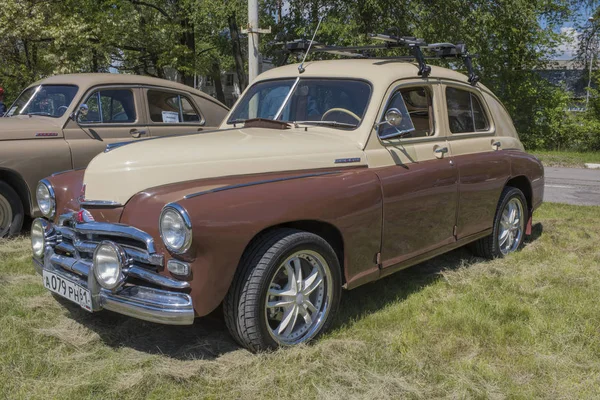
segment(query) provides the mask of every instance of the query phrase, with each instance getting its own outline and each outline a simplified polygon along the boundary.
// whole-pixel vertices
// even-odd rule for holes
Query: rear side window
[[[191,100],[181,94],[170,92],[155,90],[148,90],[148,102],[150,118],[152,122],[161,123],[200,123],[202,120],[201,116],[194,106]]]
[[[481,132],[489,130],[489,122],[482,105],[477,95],[469,91],[448,87],[446,90],[446,98],[450,129],[451,133],[466,133]]]
[[[136,114],[134,96],[131,90],[127,89],[109,89],[95,92],[86,99],[85,103],[88,108],[87,113],[81,113],[78,120],[83,123],[132,123],[136,121]]]

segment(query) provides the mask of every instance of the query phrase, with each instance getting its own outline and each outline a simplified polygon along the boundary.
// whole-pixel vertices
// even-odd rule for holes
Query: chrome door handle
[[[146,131],[135,130],[135,129],[130,131],[130,135],[135,138],[139,138],[147,133],[146,132]]]
[[[436,158],[440,159],[444,157],[444,155],[448,153],[448,147],[439,147],[434,150],[434,151]]]
[[[492,144],[492,148],[495,150],[500,150],[500,149],[502,145],[500,141],[496,141],[494,142],[493,140]]]

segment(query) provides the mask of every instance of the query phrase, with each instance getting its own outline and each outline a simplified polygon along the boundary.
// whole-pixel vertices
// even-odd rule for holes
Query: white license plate
[[[53,292],[58,294],[63,297],[80,305],[84,309],[92,312],[91,295],[89,290],[75,283],[49,271],[43,270],[43,283],[44,287]]]

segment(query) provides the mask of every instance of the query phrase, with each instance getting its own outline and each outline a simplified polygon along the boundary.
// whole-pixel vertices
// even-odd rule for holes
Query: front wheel
[[[0,238],[8,237],[16,235],[20,232],[23,224],[24,214],[23,206],[19,197],[13,188],[4,182],[0,181]]]
[[[329,244],[319,236],[306,232],[290,229],[280,229],[265,234],[257,239],[245,252],[231,287],[224,302],[225,321],[232,335],[238,343],[252,351],[260,351],[309,342],[318,336],[329,327],[339,304],[341,293],[341,273],[337,256]]]
[[[474,253],[478,256],[490,259],[499,257],[503,257],[518,250],[523,242],[525,234],[525,224],[528,218],[528,212],[526,199],[522,192],[517,188],[506,186],[500,197],[494,220],[492,234],[475,242],[472,247]]]

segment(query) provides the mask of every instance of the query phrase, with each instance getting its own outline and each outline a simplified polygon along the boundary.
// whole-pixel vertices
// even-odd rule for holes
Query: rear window
[[[481,102],[477,95],[469,91],[448,87],[446,90],[446,97],[450,131],[453,133],[466,133],[483,132],[489,130],[489,123]]]
[[[191,101],[186,97],[178,93],[156,90],[148,90],[147,94],[150,118],[152,122],[161,123],[200,123],[202,120],[200,113],[196,110]]]

